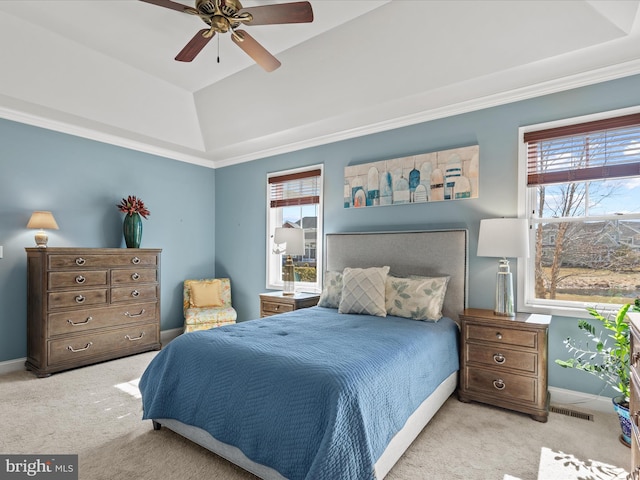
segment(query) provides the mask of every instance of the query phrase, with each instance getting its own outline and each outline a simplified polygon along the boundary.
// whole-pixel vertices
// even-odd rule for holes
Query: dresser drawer
[[[488,395],[505,400],[523,401],[534,404],[539,400],[536,398],[537,380],[533,377],[528,377],[486,369],[467,367],[464,371],[466,387],[469,391],[473,391]]]
[[[108,289],[79,289],[79,290],[55,292],[47,293],[49,310],[53,310],[61,308],[78,307],[84,307],[94,305],[107,305],[107,295]]]
[[[158,333],[158,323],[134,325],[112,330],[85,334],[58,339],[50,340],[48,347],[48,361],[49,365],[68,363],[75,363],[79,360],[92,358],[107,354],[121,353],[129,350],[133,351],[159,342]]]
[[[97,270],[93,271],[75,271],[53,272],[48,272],[48,288],[51,289],[66,288],[84,286],[84,287],[97,286],[104,286],[108,285],[108,274],[107,270]]]
[[[263,301],[261,307],[262,305],[262,312],[267,315],[274,314],[289,312],[295,310],[295,305],[291,304],[278,303],[276,302]]]
[[[114,327],[129,324],[136,322],[148,322],[157,319],[156,303],[144,303],[146,304],[125,305],[103,308],[91,308],[80,311],[73,311],[54,313],[48,315],[48,335],[51,337],[85,332],[106,327]]]
[[[538,336],[537,332],[529,330],[522,330],[499,326],[489,326],[473,324],[467,324],[465,332],[465,340],[470,341],[476,340],[501,344],[507,344],[533,348],[537,348],[538,344],[537,340]]]
[[[116,287],[111,289],[111,303],[130,302],[138,302],[151,300],[155,300],[157,297],[157,285],[141,285],[139,286]]]
[[[130,284],[145,283],[153,283],[157,282],[157,269],[142,268],[138,269],[131,269],[111,270],[111,283],[113,286]]]
[[[537,374],[538,357],[537,353],[525,351],[519,351],[505,348],[470,343],[465,343],[467,362],[471,364],[480,364],[499,368],[510,369],[532,374]]]
[[[157,255],[148,253],[135,253],[114,254],[70,254],[50,255],[48,258],[48,269],[79,268],[102,268],[107,267],[144,266],[157,266]]]

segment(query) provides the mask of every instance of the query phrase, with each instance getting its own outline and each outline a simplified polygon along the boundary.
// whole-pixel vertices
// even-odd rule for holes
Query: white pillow
[[[390,266],[383,267],[364,268],[345,268],[343,272],[343,283],[342,294],[338,309],[339,313],[344,313],[367,314],[377,316],[385,317],[387,314],[385,303],[385,285]]]
[[[323,289],[317,306],[329,308],[338,308],[341,299],[343,284],[343,276],[342,272],[333,271],[329,271],[325,273]]]
[[[442,309],[449,277],[426,277],[412,276],[407,278],[388,276],[386,283],[386,309],[388,314],[396,316],[418,320],[425,320],[438,321],[442,316]]]

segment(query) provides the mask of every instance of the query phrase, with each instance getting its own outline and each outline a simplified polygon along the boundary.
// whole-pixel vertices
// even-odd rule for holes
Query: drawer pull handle
[[[85,265],[86,261],[84,258],[80,257],[77,257],[75,261],[76,265],[81,266]]]
[[[137,272],[131,275],[132,280],[136,281],[140,279],[140,276]]]
[[[68,323],[73,326],[85,325],[94,319],[90,316],[88,317],[87,317],[85,321],[81,322],[74,322],[70,319],[67,320]]]
[[[496,338],[499,340],[501,340],[503,337],[502,333],[500,332],[496,332]]]
[[[144,332],[141,332],[139,336],[137,337],[132,337],[127,334],[126,336],[125,334],[125,338],[130,341],[134,341],[141,340],[144,336]]]
[[[506,359],[506,357],[502,354],[498,353],[493,355],[493,359],[496,364],[501,364],[505,363]]]
[[[632,415],[632,419],[634,423],[636,426],[640,426],[638,420],[640,417],[640,411],[636,410]]]
[[[131,318],[138,317],[142,316],[145,312],[145,309],[143,309],[137,314],[132,314],[128,312],[128,311],[124,313],[124,315]]]
[[[136,290],[134,290],[131,292],[131,296],[134,297],[134,298],[139,296],[140,294],[140,292]]]
[[[85,283],[86,279],[84,276],[80,275],[79,275],[75,278],[75,282],[78,284],[82,284]]]
[[[85,346],[84,348],[75,349],[71,346],[70,345],[67,347],[67,351],[68,350],[75,353],[84,351],[90,348],[93,344],[93,342],[88,342]]]
[[[638,363],[638,360],[640,360],[640,352],[634,352],[631,359],[631,365],[635,367]]]
[[[493,386],[498,390],[504,390],[506,386],[506,385],[502,379],[498,379],[493,381]]]
[[[132,264],[136,265],[140,264],[140,257],[139,259],[136,255],[136,257],[133,257],[131,261],[132,263]]]
[[[86,299],[87,298],[82,295],[79,295],[75,297],[75,302],[79,304],[81,304],[85,302]]]

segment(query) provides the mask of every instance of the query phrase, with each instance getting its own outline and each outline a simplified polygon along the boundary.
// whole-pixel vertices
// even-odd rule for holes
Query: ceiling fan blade
[[[210,36],[204,36],[211,30],[207,29],[200,30],[178,54],[175,58],[175,60],[183,62],[191,62],[207,44],[216,33],[212,31]]]
[[[191,7],[169,0],[139,0],[147,3],[152,4],[179,11],[189,13],[193,13],[197,14],[197,10]]]
[[[271,72],[281,66],[281,63],[259,43],[245,31],[241,30],[236,30],[231,36],[233,42],[235,43],[259,65],[267,72]]]
[[[313,13],[311,5],[307,0],[301,2],[287,3],[244,8],[239,11],[239,16],[243,13],[249,13],[253,16],[253,20],[245,23],[248,25],[286,24],[289,23],[308,23],[313,21]]]

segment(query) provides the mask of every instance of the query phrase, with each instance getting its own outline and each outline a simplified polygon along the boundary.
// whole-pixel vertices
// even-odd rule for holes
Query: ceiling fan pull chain
[[[220,63],[220,36],[218,36],[217,39],[217,63]]]

